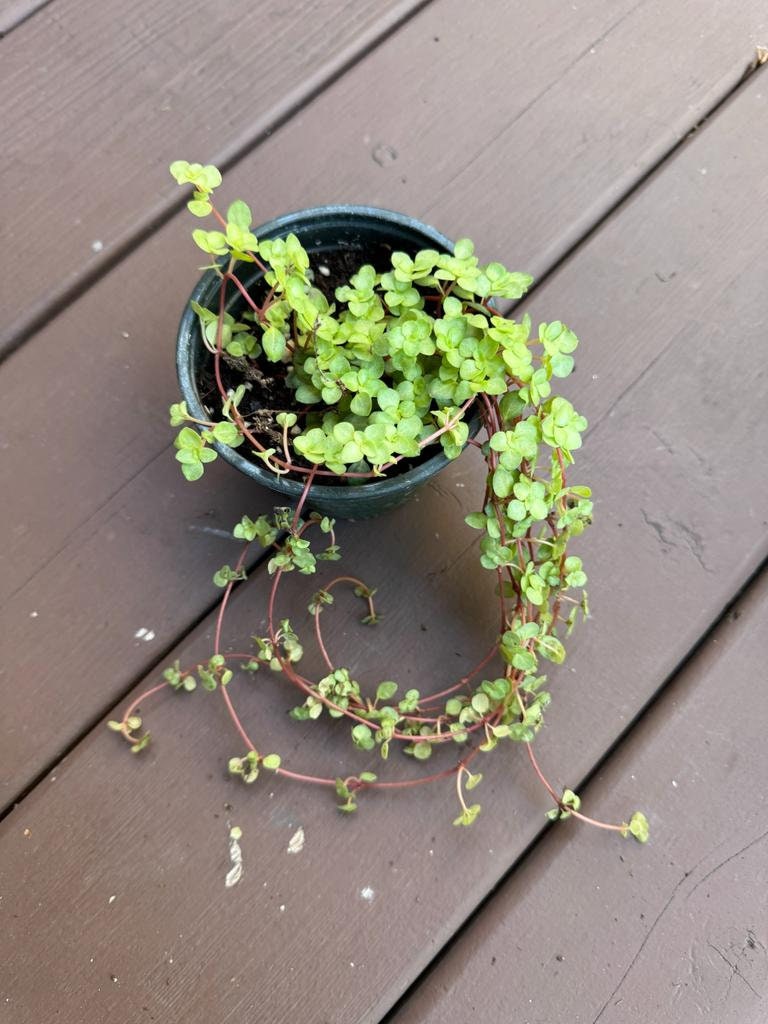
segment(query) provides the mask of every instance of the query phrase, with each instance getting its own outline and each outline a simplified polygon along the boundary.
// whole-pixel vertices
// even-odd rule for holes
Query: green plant
[[[521,298],[532,280],[495,262],[481,266],[468,239],[458,241],[452,254],[427,249],[412,255],[395,251],[385,272],[365,264],[331,295],[325,294],[297,237],[261,241],[252,233],[250,209],[239,199],[222,216],[212,199],[222,177],[214,167],[177,162],[170,167],[177,182],[195,187],[188,209],[197,217],[214,216],[219,227],[192,233],[221,282],[218,309],[195,308],[204,342],[210,351],[219,401],[212,420],[193,419],[183,401],[171,407],[171,424],[179,428],[175,455],[187,480],[197,480],[216,453],[210,444],[244,445],[275,474],[292,474],[305,482],[298,506],[254,519],[244,516],[232,533],[246,545],[234,567],[222,566],[213,579],[223,589],[212,656],[206,664],[166,669],[163,682],[130,705],[121,721],[110,723],[138,752],[148,743],[136,710],[146,697],[162,688],[220,690],[246,750],[229,761],[230,772],[251,784],[264,769],[290,778],[335,788],[343,812],[355,810],[360,792],[383,784],[369,771],[333,780],[291,770],[274,754],[259,754],[237,714],[228,690],[236,667],[251,673],[262,666],[284,674],[301,695],[292,717],[312,721],[324,714],[347,721],[353,746],[387,759],[394,744],[417,761],[428,760],[438,745],[454,744],[460,752],[455,766],[414,780],[422,783],[454,775],[460,810],[455,825],[471,825],[481,808],[464,798],[483,778],[468,767],[478,755],[506,743],[522,744],[536,773],[554,800],[552,819],[571,816],[646,841],[648,824],[640,811],[618,826],[598,822],[581,813],[579,797],[567,788],[559,795],[541,772],[531,746],[551,699],[541,665],[565,661],[564,639],[588,612],[583,565],[568,547],[592,521],[590,488],[571,483],[568,474],[588,423],[566,399],[553,392],[553,383],[571,373],[578,338],[562,321],[542,323],[532,338],[530,321],[501,315],[500,303]],[[382,681],[371,698],[345,667],[334,665],[324,643],[321,621],[339,585],[349,584],[366,604],[365,623],[377,622],[372,590],[354,576],[338,576],[315,593],[308,607],[327,674],[315,681],[300,672],[303,648],[289,619],[278,620],[276,606],[280,581],[288,571],[314,575],[318,561],[340,558],[332,518],[302,514],[312,483],[325,476],[362,481],[396,472],[400,463],[439,443],[449,460],[456,458],[467,444],[480,448],[487,467],[484,490],[466,523],[479,533],[479,560],[496,582],[500,625],[494,645],[468,674],[428,695],[412,689],[400,694],[396,682]],[[269,550],[270,591],[267,633],[247,655],[220,652],[221,625],[232,588],[245,577],[245,553],[253,542]],[[253,373],[232,388],[225,385],[222,369],[252,365],[281,375],[292,401],[257,431],[241,410]],[[244,287],[239,271],[254,263],[264,275],[257,296]],[[226,308],[231,289],[238,290],[245,310],[238,321]],[[469,414],[478,419],[485,439],[470,437]],[[495,661],[502,667],[484,679],[485,669]]]

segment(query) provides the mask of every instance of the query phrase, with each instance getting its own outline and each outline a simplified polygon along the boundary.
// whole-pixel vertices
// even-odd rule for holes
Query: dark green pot
[[[423,248],[434,248],[444,252],[453,252],[453,243],[433,228],[407,216],[386,210],[359,206],[325,206],[285,215],[255,229],[254,233],[261,238],[283,237],[292,232],[296,235],[310,255],[343,251],[360,255],[357,264],[372,263],[382,269],[389,265],[389,253],[403,250],[411,255]],[[356,520],[376,516],[405,502],[413,492],[449,463],[440,448],[436,454],[426,457],[415,467],[388,479],[348,485],[313,485],[306,500],[309,508],[336,518]],[[188,302],[180,323],[177,346],[177,369],[182,395],[192,416],[201,419],[209,418],[200,398],[198,383],[202,366],[208,354],[201,337],[198,321]],[[247,460],[235,449],[215,442],[218,454],[250,478],[286,497],[288,503],[297,503],[303,489],[301,481],[273,475],[265,466]],[[189,297],[207,308],[216,307],[221,282],[214,271],[207,271]],[[237,316],[242,308],[242,300],[234,288],[227,310]],[[250,288],[262,275],[256,270],[243,281]]]

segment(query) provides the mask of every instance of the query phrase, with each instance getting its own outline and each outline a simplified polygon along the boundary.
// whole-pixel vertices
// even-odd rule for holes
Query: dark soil
[[[239,405],[240,411],[248,423],[253,434],[266,448],[282,449],[282,431],[275,420],[279,412],[292,412],[298,414],[300,426],[306,413],[318,410],[319,406],[296,406],[294,391],[286,385],[287,366],[243,357],[237,358],[223,353],[221,363],[221,378],[225,388],[234,390],[243,383],[251,383]],[[372,263],[379,271],[389,268],[391,248],[380,244],[374,252],[347,248],[332,253],[310,254],[315,286],[333,303],[336,288],[346,284],[364,262]],[[221,403],[215,379],[213,355],[209,355],[203,367],[199,384],[201,401],[214,419],[221,414]],[[387,475],[395,476],[417,466],[422,459],[405,459]],[[249,444],[245,443],[238,450],[243,457],[257,465],[261,462],[252,452]],[[244,302],[229,309],[236,318],[242,315],[246,308]],[[327,477],[323,479],[323,485],[346,484],[346,480]],[[260,301],[258,282],[249,291],[256,302]],[[301,459],[297,458],[297,464],[307,466]]]

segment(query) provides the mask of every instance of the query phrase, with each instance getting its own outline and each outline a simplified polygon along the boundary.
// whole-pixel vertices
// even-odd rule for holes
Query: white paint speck
[[[108,899],[108,904],[112,904],[116,899],[116,895],[111,895]]]
[[[707,168],[701,168],[700,170],[700,174],[702,175],[706,175],[707,173]]]
[[[134,638],[148,642],[152,641],[156,635],[154,631],[145,627],[141,627],[134,635]]]
[[[32,618],[37,618],[39,614],[38,611],[31,611],[29,617]]]
[[[101,240],[94,240],[91,244],[91,248],[94,253],[99,253],[103,251],[104,245]]]
[[[225,887],[230,888],[237,884],[242,879],[243,869],[243,861],[242,852],[239,841],[242,836],[242,832],[240,828],[236,826],[230,829],[229,838],[229,853],[232,866],[226,876],[225,881]]]
[[[433,849],[429,849],[428,853],[430,857],[434,855],[434,853]]]
[[[676,780],[672,780],[672,785],[675,789],[676,788],[678,787],[678,784]]]
[[[330,276],[330,270],[328,266],[324,265],[318,265],[318,271],[321,275],[326,277]]]
[[[369,903],[373,902],[375,898],[375,892],[373,888],[369,886],[364,886],[360,891],[360,897],[365,901]]]
[[[350,962],[350,967],[353,968],[355,967],[355,963],[351,961]]]
[[[285,904],[281,904],[279,907],[279,911],[281,912],[284,912],[286,908]]]
[[[121,338],[122,336],[125,340],[130,338],[130,334],[126,331],[122,331],[121,334]]]
[[[303,850],[305,843],[305,835],[303,827],[299,827],[289,841],[286,852],[289,854],[298,854]]]

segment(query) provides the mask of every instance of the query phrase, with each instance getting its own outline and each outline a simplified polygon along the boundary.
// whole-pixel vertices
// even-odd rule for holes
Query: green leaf
[[[252,218],[250,209],[246,203],[241,200],[236,200],[228,207],[226,219],[230,222],[243,231],[248,231],[252,223]]]
[[[150,733],[145,733],[138,741],[131,746],[131,753],[138,754],[148,746],[150,742]]]
[[[486,515],[482,512],[474,512],[465,516],[465,523],[473,529],[486,529]]]
[[[581,805],[580,797],[573,791],[569,789],[564,789],[561,800],[562,804],[575,810],[579,810]]]
[[[456,826],[463,826],[467,827],[473,824],[481,810],[481,805],[475,804],[461,811],[463,812],[452,822]]]
[[[186,403],[187,402],[184,401],[170,405],[169,412],[170,424],[173,428],[179,426],[187,420],[189,415]]]
[[[272,753],[274,754],[269,754],[263,757],[262,764],[264,768],[275,771],[280,767],[281,761],[280,755]]]
[[[286,350],[286,341],[281,331],[274,327],[269,327],[265,329],[262,339],[262,344],[266,357],[272,362],[280,361]]]
[[[628,827],[630,834],[640,843],[646,843],[649,838],[649,824],[645,815],[641,811],[636,811],[632,816]]]
[[[204,217],[211,213],[212,209],[211,203],[203,200],[192,200],[187,203],[188,210],[196,217]]]
[[[490,708],[490,701],[488,695],[484,692],[478,692],[473,695],[471,702],[472,707],[480,716],[487,714]]]
[[[221,231],[206,231],[203,229],[197,229],[192,232],[193,239],[200,249],[208,253],[215,255],[225,255],[229,250],[226,237]]]
[[[545,635],[538,638],[537,642],[540,653],[549,660],[557,664],[562,664],[566,656],[566,652],[563,644],[559,639],[551,635]],[[533,666],[521,666],[527,669]]]
[[[367,750],[373,749],[375,745],[375,741],[371,729],[366,725],[361,723],[356,725],[352,729],[352,737],[354,745],[360,749]]]
[[[214,425],[212,431],[216,440],[225,445],[234,446],[240,441],[241,437],[240,432],[234,423],[227,421],[222,421]]]
[[[387,681],[379,684],[376,691],[376,702],[389,700],[397,692],[398,684],[391,681]]]
[[[417,759],[423,761],[429,759],[432,754],[432,744],[426,741],[419,742],[416,742],[413,746],[413,756]]]
[[[506,498],[511,494],[515,480],[512,474],[507,469],[500,465],[496,469],[493,474],[492,482],[494,494],[500,498]]]
[[[184,476],[188,481],[193,482],[201,478],[203,474],[204,470],[202,463],[198,460],[192,462],[182,464],[182,472]]]

